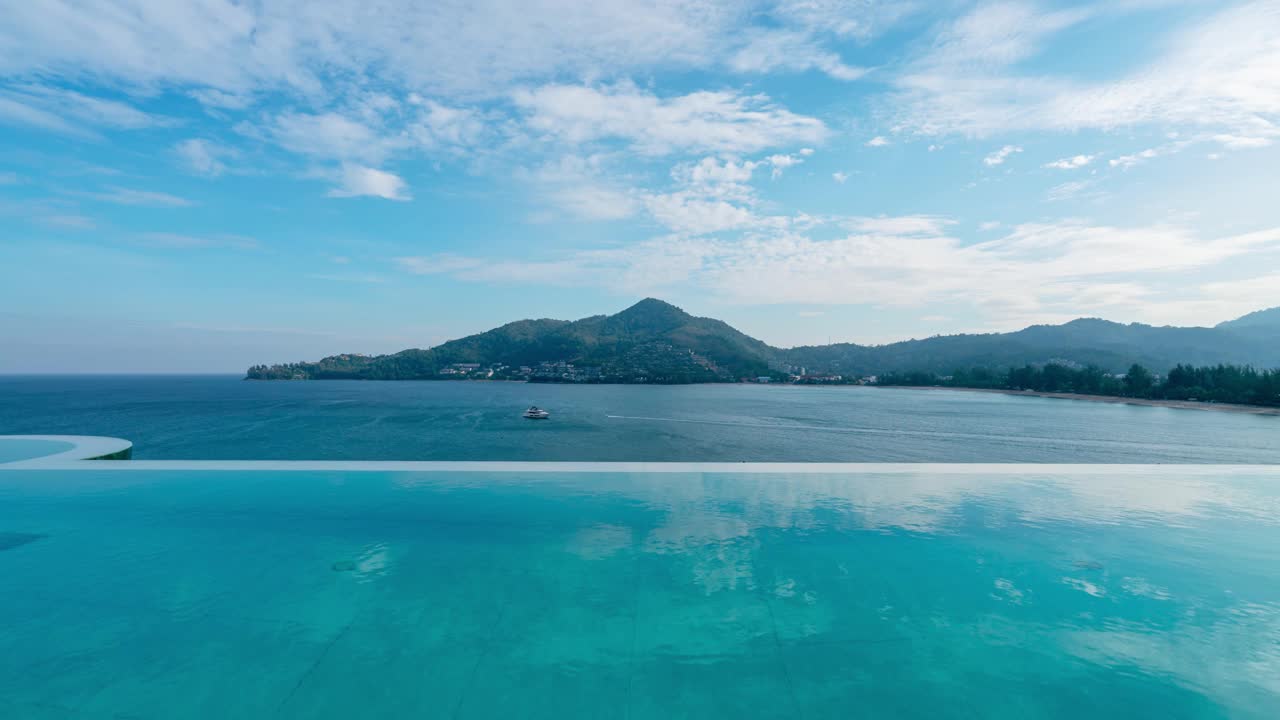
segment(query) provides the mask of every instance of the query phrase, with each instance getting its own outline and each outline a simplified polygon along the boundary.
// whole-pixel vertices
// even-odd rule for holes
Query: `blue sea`
[[[273,459],[595,461],[1183,463],[1280,463],[1280,417],[1123,405],[983,393],[879,388],[734,385],[656,386],[555,385],[487,382],[369,382],[353,381],[249,382],[233,376],[155,377],[10,377],[0,377],[0,434],[108,435],[131,440],[138,459]],[[522,410],[534,404],[550,409],[553,417],[546,422],[521,419]]]

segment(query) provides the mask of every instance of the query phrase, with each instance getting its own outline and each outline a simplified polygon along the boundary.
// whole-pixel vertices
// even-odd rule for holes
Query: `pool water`
[[[71,449],[75,446],[69,442],[23,438],[0,438],[0,463],[13,462],[43,457],[66,451]]]
[[[598,465],[470,470],[424,464],[411,469],[249,465],[187,468],[136,462],[0,471],[0,718],[952,718],[1274,718],[1280,694],[1280,476],[1268,468],[1205,466],[744,466],[739,470]]]

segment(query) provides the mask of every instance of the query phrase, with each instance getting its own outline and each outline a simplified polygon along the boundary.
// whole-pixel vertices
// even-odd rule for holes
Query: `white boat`
[[[551,416],[548,411],[541,409],[536,406],[531,406],[523,415],[524,418],[529,419],[547,419]]]

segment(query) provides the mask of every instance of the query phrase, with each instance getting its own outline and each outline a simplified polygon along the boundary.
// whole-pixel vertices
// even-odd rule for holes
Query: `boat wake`
[[[890,429],[844,426],[822,426],[781,423],[758,423],[737,421],[620,415],[607,414],[605,418],[638,421],[664,422],[780,430],[815,431],[832,433],[924,437],[947,439],[991,440],[1019,444],[1052,444],[1060,446],[1130,447],[1136,444],[1128,441],[1052,438],[1045,437],[1001,435],[936,431]],[[1173,446],[1144,443],[1144,447],[1168,449],[1177,449]]]

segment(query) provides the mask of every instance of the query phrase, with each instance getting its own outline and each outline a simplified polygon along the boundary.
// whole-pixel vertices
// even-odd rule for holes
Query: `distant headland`
[[[410,349],[387,355],[340,354],[315,361],[250,367],[247,380],[357,379],[378,380],[519,380],[532,382],[678,384],[724,382],[788,382],[806,384],[942,384],[1052,392],[1122,393],[1122,382],[1134,365],[1165,370],[1176,367],[1225,365],[1268,368],[1280,366],[1280,308],[1261,311],[1212,327],[1159,327],[1083,318],[1059,325],[1039,325],[1009,333],[951,335],[873,346],[846,343],[788,348],[775,348],[716,319],[694,316],[664,301],[648,298],[614,315],[599,315],[572,321],[545,319],[523,320],[427,349]],[[1053,366],[1041,386],[1026,385],[1029,371],[1041,370]],[[1162,380],[1153,373],[1153,386]]]

